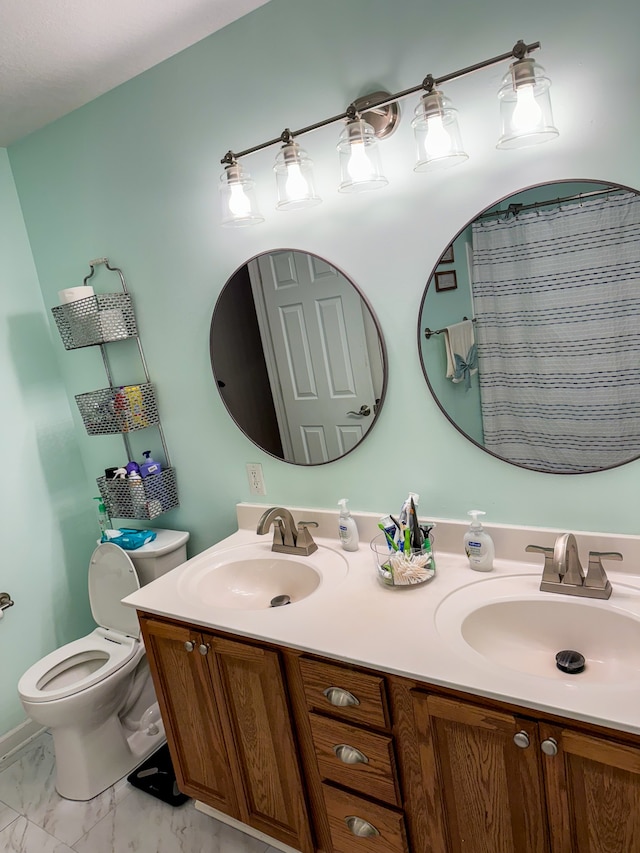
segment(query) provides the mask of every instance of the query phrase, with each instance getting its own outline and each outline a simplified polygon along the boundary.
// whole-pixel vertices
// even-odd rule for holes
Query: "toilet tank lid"
[[[188,541],[190,535],[188,532],[163,529],[153,529],[157,536],[154,540],[131,552],[129,552],[129,556],[136,560],[152,559],[171,552],[183,545]]]

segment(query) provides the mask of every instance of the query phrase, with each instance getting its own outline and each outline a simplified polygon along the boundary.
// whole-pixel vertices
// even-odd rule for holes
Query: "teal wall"
[[[0,277],[2,284],[0,351],[0,382],[2,389],[2,485],[0,503],[3,554],[0,564],[0,591],[9,592],[15,603],[0,622],[0,736],[24,720],[16,689],[19,677],[31,664],[53,649],[87,631],[91,625],[87,599],[87,567],[94,510],[86,501],[86,477],[54,347],[6,151],[0,148]]]
[[[609,3],[545,0],[527,4],[464,0],[434,6],[421,0],[273,1],[198,44],[11,147],[9,153],[46,309],[56,304],[60,287],[80,284],[91,258],[105,255],[124,269],[140,315],[140,328],[181,493],[181,508],[161,518],[162,525],[191,530],[193,554],[234,529],[234,503],[250,498],[244,464],[261,461],[268,491],[263,503],[333,507],[345,495],[354,510],[397,510],[409,489],[420,493],[423,514],[461,518],[472,505],[486,509],[489,521],[637,533],[640,462],[593,475],[555,476],[521,470],[486,455],[453,429],[430,396],[421,371],[417,347],[418,312],[425,283],[441,251],[462,226],[493,201],[531,184],[554,179],[591,178],[640,186],[640,172],[633,140],[640,137],[640,113],[635,109],[640,5],[622,0]],[[381,321],[389,355],[389,393],[379,419],[366,441],[345,459],[309,470],[279,462],[254,447],[232,423],[214,387],[208,357],[209,324],[216,298],[230,274],[255,253],[285,246],[325,256],[361,286]],[[337,124],[305,136],[303,144],[313,158],[323,205],[297,213],[275,212],[272,168],[276,147],[250,156],[244,161],[257,180],[265,224],[232,232],[218,227],[217,188],[221,156],[230,148],[241,149],[341,111],[353,98],[383,87],[394,92],[416,84],[428,73],[443,74],[509,50],[518,38],[543,42],[538,58],[553,79],[552,96],[560,138],[546,145],[520,151],[497,151],[498,113],[496,94],[505,64],[450,83],[446,91],[459,110],[469,161],[453,170],[431,175],[413,173],[414,145],[409,122],[415,98],[405,99],[400,129],[381,145],[389,186],[375,193],[354,196],[337,194]],[[54,330],[54,348],[69,396],[102,386],[104,380],[97,351],[64,352]],[[84,498],[95,493],[94,477],[122,458],[119,440],[87,437],[72,403],[75,434],[87,473]],[[108,292],[115,284],[101,272],[95,286]]]

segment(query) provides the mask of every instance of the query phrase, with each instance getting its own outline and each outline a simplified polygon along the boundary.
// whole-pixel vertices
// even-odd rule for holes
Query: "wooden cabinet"
[[[140,621],[179,786],[186,793],[303,853],[310,853],[314,850],[292,723],[279,653],[253,644],[224,638],[214,634],[141,616]]]
[[[331,850],[336,853],[410,853],[399,774],[397,766],[391,716],[385,678],[380,675],[303,656],[299,663],[316,763],[314,768],[320,780],[324,805],[329,828]]]
[[[640,853],[640,738],[521,709],[298,652],[140,614],[142,630],[180,790],[302,853]]]
[[[601,735],[588,734],[575,727],[565,727],[490,708],[478,704],[431,695],[420,690],[413,692],[415,726],[421,757],[423,783],[430,801],[434,804],[432,853],[576,853],[640,853],[640,747]]]

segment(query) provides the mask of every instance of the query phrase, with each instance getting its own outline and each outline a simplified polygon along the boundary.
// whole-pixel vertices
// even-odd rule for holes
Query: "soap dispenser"
[[[337,502],[340,508],[339,523],[339,536],[342,548],[348,551],[354,551],[358,550],[359,540],[356,523],[347,507],[347,503],[348,499],[342,499]]]
[[[493,570],[493,562],[495,555],[495,549],[493,541],[480,522],[477,516],[485,516],[485,512],[477,510],[471,510],[467,514],[472,517],[472,523],[463,538],[465,552],[469,561],[470,569],[486,572]]]

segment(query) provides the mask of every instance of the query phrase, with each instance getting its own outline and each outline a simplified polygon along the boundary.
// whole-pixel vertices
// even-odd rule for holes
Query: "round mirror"
[[[503,460],[522,467],[550,473],[587,473],[621,465],[640,457],[640,195],[628,187],[588,181],[562,181],[531,187],[496,203],[463,228],[441,256],[427,284],[420,309],[418,333],[420,358],[427,383],[444,414],[470,441]]]
[[[377,417],[384,398],[386,383],[386,361],[384,344],[378,323],[362,293],[342,272],[318,256],[294,250],[278,250],[259,255],[238,269],[223,288],[214,310],[210,334],[210,352],[214,379],[229,413],[246,436],[268,454],[293,464],[314,465],[331,462],[349,453],[365,438]]]

